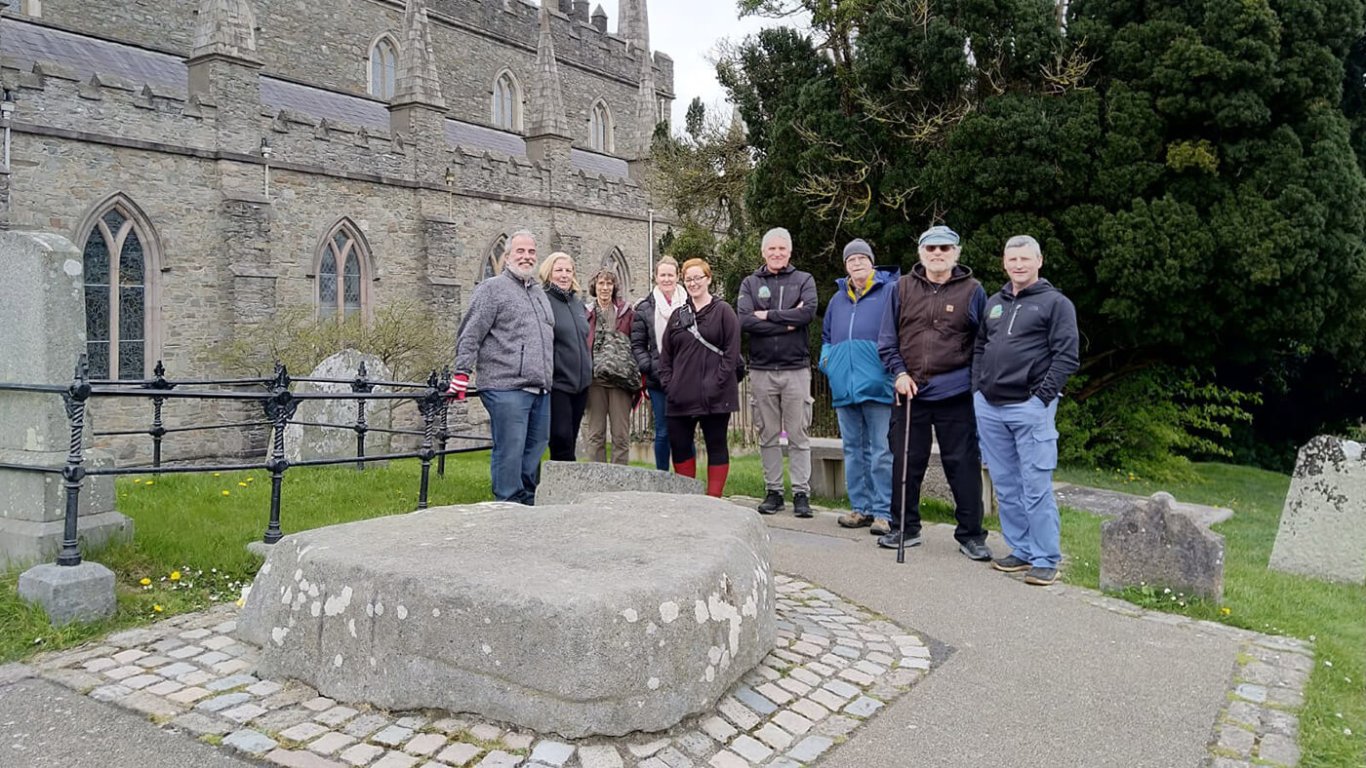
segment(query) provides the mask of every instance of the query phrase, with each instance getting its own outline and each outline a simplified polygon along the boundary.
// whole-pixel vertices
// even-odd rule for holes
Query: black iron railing
[[[153,473],[191,473],[264,469],[272,475],[270,511],[263,541],[271,545],[283,537],[280,525],[283,481],[287,469],[294,467],[352,464],[360,471],[370,462],[417,457],[421,464],[417,509],[427,509],[431,467],[435,460],[438,474],[444,476],[446,455],[487,450],[492,446],[487,437],[449,433],[448,372],[432,372],[426,383],[370,380],[362,362],[354,379],[307,377],[292,379],[283,365],[277,364],[272,378],[177,381],[166,380],[164,366],[158,362],[152,379],[138,381],[90,380],[86,355],[81,355],[70,385],[0,383],[0,391],[58,394],[64,399],[70,430],[69,452],[64,466],[0,463],[2,469],[63,475],[65,494],[64,536],[56,563],[69,566],[81,563],[78,535],[79,499],[85,477],[146,474],[148,467],[84,467],[86,404],[93,398],[149,398],[153,408],[150,428],[91,432],[95,436],[120,436],[149,435],[153,445]],[[162,459],[163,438],[174,433],[269,426],[273,433],[264,462],[164,466]],[[265,418],[259,421],[165,427],[162,409],[168,400],[254,401],[262,407]],[[356,456],[289,461],[286,457],[285,428],[290,423],[321,428],[353,430],[356,436]],[[370,426],[366,418],[366,403],[377,400],[415,403],[422,420],[422,429],[405,429]],[[357,417],[352,424],[339,424],[293,420],[300,403],[311,400],[355,400]],[[419,450],[367,455],[366,440],[370,432],[421,436]],[[289,387],[295,382],[350,384],[351,392],[295,392]],[[452,437],[476,445],[450,449]],[[265,391],[235,390],[230,387],[246,387]],[[375,387],[385,387],[392,391],[376,392]]]

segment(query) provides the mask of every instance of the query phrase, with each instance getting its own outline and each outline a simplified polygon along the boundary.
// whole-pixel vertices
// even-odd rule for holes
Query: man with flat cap
[[[983,520],[981,462],[973,400],[971,376],[974,346],[986,299],[985,291],[968,268],[958,264],[960,235],[945,225],[929,227],[919,238],[919,261],[898,283],[883,317],[878,347],[883,364],[894,377],[894,388],[901,403],[894,407],[889,442],[893,452],[892,509],[904,515],[903,524],[877,540],[880,547],[892,548],[921,545],[920,490],[931,453],[932,436],[938,439],[941,461],[955,501],[956,537],[960,552],[972,560],[991,561]],[[909,429],[909,449],[903,450]]]

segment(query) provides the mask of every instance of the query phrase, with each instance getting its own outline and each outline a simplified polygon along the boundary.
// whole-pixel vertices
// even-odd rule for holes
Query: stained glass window
[[[360,241],[348,223],[343,223],[331,234],[320,257],[317,277],[318,283],[318,303],[320,316],[335,316],[340,319],[363,312],[367,298],[364,282],[367,266]]]
[[[148,326],[148,257],[145,240],[122,203],[116,202],[96,222],[87,236],[83,252],[85,289],[87,346],[90,374],[93,378],[140,379],[146,375]]]

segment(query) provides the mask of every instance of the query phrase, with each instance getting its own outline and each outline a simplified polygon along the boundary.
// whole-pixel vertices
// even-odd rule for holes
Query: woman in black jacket
[[[668,471],[670,462],[670,447],[666,416],[667,410],[664,387],[659,377],[659,348],[661,339],[669,319],[686,297],[678,285],[678,263],[673,257],[664,256],[657,263],[655,269],[655,289],[637,303],[631,330],[631,349],[639,369],[644,377],[654,419],[654,448],[657,470]]]
[[[580,288],[575,275],[573,259],[567,253],[557,252],[548,256],[539,268],[539,276],[549,299],[554,319],[553,364],[549,445],[550,459],[554,461],[576,461],[575,449],[592,379],[591,352],[588,343],[589,334],[585,307],[579,295]]]
[[[703,259],[690,259],[683,264],[683,280],[688,299],[669,319],[660,349],[659,373],[667,395],[668,427],[675,472],[690,477],[696,477],[694,431],[701,424],[708,455],[707,494],[719,497],[723,492],[729,465],[727,437],[730,414],[739,410],[737,371],[740,360],[740,325],[736,313],[728,303],[710,294],[711,268]]]

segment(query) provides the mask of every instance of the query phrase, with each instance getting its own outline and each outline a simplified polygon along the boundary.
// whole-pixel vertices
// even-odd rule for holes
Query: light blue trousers
[[[1034,396],[1024,402],[998,406],[990,404],[980,392],[973,395],[982,457],[987,465],[998,499],[1001,534],[1014,556],[1037,567],[1057,568],[1061,560],[1059,514],[1052,488],[1052,476],[1057,463],[1056,399],[1046,406]]]

